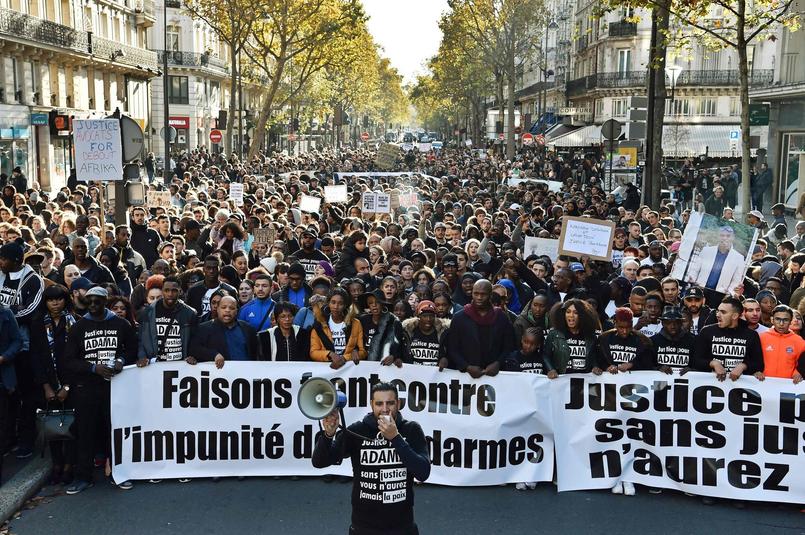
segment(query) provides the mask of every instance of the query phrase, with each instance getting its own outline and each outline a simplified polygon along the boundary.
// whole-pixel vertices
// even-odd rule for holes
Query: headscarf
[[[512,311],[513,313],[518,314],[522,311],[522,305],[520,302],[518,293],[514,284],[511,280],[507,279],[501,279],[498,283],[503,286],[511,293],[511,297],[508,304],[508,309]]]

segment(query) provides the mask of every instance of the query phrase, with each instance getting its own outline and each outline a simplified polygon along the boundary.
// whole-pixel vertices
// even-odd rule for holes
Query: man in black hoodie
[[[424,482],[430,475],[429,453],[424,434],[418,423],[403,419],[399,412],[399,400],[396,387],[388,383],[380,383],[373,386],[371,392],[371,412],[360,421],[349,426],[345,432],[338,432],[340,415],[335,411],[322,420],[323,432],[319,434],[312,458],[313,467],[322,468],[341,463],[344,458],[351,458],[353,474],[351,534],[363,534],[416,535],[418,531],[413,515],[414,493],[414,478]]]
[[[145,260],[147,269],[150,269],[155,261],[159,258],[157,248],[161,240],[159,234],[148,226],[146,210],[141,207],[135,207],[131,212],[131,235],[130,242],[135,251],[141,254]]]
[[[652,368],[670,374],[676,372],[682,375],[690,369],[695,359],[695,336],[688,331],[684,330],[682,326],[683,314],[677,306],[666,306],[661,316],[662,329],[651,338],[654,347]]]
[[[108,294],[104,288],[97,286],[90,289],[86,294],[89,312],[70,329],[62,359],[57,365],[67,376],[76,413],[74,423],[77,432],[76,451],[75,482],[65,490],[67,494],[77,494],[92,486],[92,470],[97,438],[102,438],[107,456],[110,452],[109,440],[111,423],[110,414],[110,381],[112,376],[122,371],[124,364],[135,362],[137,354],[137,335],[131,324],[105,308]],[[120,483],[121,488],[131,488],[131,483]]]
[[[757,333],[749,328],[741,316],[743,312],[742,303],[735,297],[727,296],[720,303],[716,312],[718,324],[705,326],[700,332],[696,340],[694,368],[699,371],[712,371],[719,381],[724,381],[727,375],[735,382],[743,373],[751,374],[763,370],[764,363],[761,345]]]

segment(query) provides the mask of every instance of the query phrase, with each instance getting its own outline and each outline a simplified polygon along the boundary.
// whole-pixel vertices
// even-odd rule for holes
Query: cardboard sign
[[[300,211],[310,213],[318,213],[319,211],[322,199],[320,197],[316,197],[302,194],[300,203],[299,207]]]
[[[410,207],[419,205],[418,194],[415,192],[408,192],[400,194],[400,205],[403,207]]]
[[[418,143],[417,146],[419,152],[429,152],[432,148],[432,144],[430,143]]]
[[[385,193],[376,193],[376,213],[391,213],[390,200],[390,195]]]
[[[545,255],[555,262],[559,255],[559,240],[555,239],[531,237],[525,237],[525,240],[523,254],[524,259],[532,255],[540,256]]]
[[[347,185],[335,185],[331,186],[325,186],[324,189],[325,198],[326,202],[331,203],[331,204],[348,202],[348,190]]]
[[[232,200],[236,206],[243,206],[244,187],[242,183],[234,182],[230,184],[229,191],[229,195]]]
[[[376,213],[376,204],[377,200],[376,193],[372,192],[364,192],[362,196],[362,211],[369,213]]]
[[[276,239],[276,230],[273,225],[268,227],[266,227],[255,229],[252,232],[254,239],[253,243],[264,243],[271,247]]]
[[[381,169],[392,169],[396,163],[397,158],[400,152],[400,148],[398,145],[391,143],[382,143],[379,147],[375,159],[375,166]]]
[[[73,138],[75,154],[77,180],[86,182],[93,181],[116,181],[123,180],[123,156],[120,123],[117,119],[74,119],[73,123]]]
[[[390,193],[390,205],[391,209],[395,209],[400,208],[401,204],[400,199],[400,192],[396,190],[392,190]]]
[[[170,191],[149,191],[147,195],[148,206],[151,208],[164,207],[171,207],[171,196]]]
[[[579,217],[563,216],[561,233],[559,241],[559,255],[565,255],[575,257],[586,256],[593,260],[611,261],[612,255],[612,243],[615,227],[615,222]]]

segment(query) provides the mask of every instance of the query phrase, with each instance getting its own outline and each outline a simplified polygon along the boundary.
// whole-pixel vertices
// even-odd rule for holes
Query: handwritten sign
[[[253,230],[254,239],[253,243],[261,243],[266,244],[269,246],[273,245],[273,244],[276,239],[276,229],[272,226],[267,227],[259,228]]]
[[[171,207],[171,196],[170,191],[149,191],[147,195],[148,206],[152,208],[161,207]]]
[[[229,187],[229,193],[230,197],[233,201],[236,206],[243,206],[244,187],[242,183],[232,182]]]
[[[523,256],[524,259],[532,255],[541,256],[548,256],[552,261],[556,261],[559,255],[559,240],[555,239],[531,237],[525,237]]]
[[[400,152],[400,148],[398,145],[391,143],[384,143],[379,146],[375,159],[375,166],[381,169],[392,169],[396,163],[397,158]]]
[[[592,260],[611,261],[612,255],[612,243],[615,227],[614,222],[578,217],[562,216],[562,229],[559,241],[559,254],[576,257],[587,256]]]
[[[329,203],[335,204],[336,203],[341,203],[348,202],[348,194],[347,185],[334,185],[332,186],[325,186],[324,188],[325,200]]]
[[[376,193],[376,213],[391,213],[390,198],[390,194],[382,193]]]
[[[372,192],[364,192],[362,196],[362,211],[368,213],[376,213],[376,204],[377,200],[376,193]]]
[[[78,181],[118,181],[123,179],[122,146],[121,139],[120,124],[117,119],[94,119],[90,120],[76,119],[73,123],[73,138],[76,162],[76,172]]]
[[[318,197],[306,195],[303,194],[301,198],[299,208],[302,212],[313,213],[318,213],[319,211],[322,199]]]
[[[415,192],[400,193],[400,205],[403,207],[407,207],[418,206],[419,203],[418,198],[418,194]]]

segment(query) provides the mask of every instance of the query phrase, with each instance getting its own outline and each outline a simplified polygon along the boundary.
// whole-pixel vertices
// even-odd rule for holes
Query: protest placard
[[[333,204],[339,203],[348,202],[348,190],[347,185],[339,185],[325,186],[324,188],[325,198],[326,202]]]
[[[612,242],[614,234],[615,226],[613,222],[580,217],[562,216],[562,229],[559,241],[559,255],[565,255],[575,257],[586,256],[593,260],[611,261]]]
[[[400,194],[400,206],[408,208],[406,207],[418,206],[419,202],[417,193],[411,191]]]
[[[310,213],[318,213],[321,205],[322,199],[319,197],[306,195],[302,194],[299,207],[300,211]]]
[[[523,251],[523,258],[527,258],[532,255],[540,256],[544,255],[549,257],[553,261],[555,261],[559,255],[559,240],[555,239],[531,237],[525,237],[525,241]]]
[[[123,180],[122,145],[121,141],[120,122],[116,119],[74,119],[73,123],[73,141],[76,163],[76,176],[79,181],[112,181]]]
[[[171,196],[170,191],[149,191],[147,194],[147,199],[149,208],[166,207],[171,207]]]
[[[376,205],[376,213],[391,213],[390,200],[390,195],[385,193],[377,193],[375,207]]]
[[[270,248],[273,244],[276,239],[276,229],[272,226],[267,227],[257,228],[252,231],[254,238],[253,244],[260,243],[267,244]]]
[[[230,198],[231,198],[236,206],[243,206],[244,187],[242,183],[234,182],[230,184],[229,193]]]
[[[392,169],[396,163],[397,158],[400,152],[400,148],[398,145],[391,143],[382,143],[379,147],[375,159],[375,167],[382,169]]]
[[[362,196],[362,211],[368,213],[375,213],[377,200],[376,193],[372,192],[364,192]]]
[[[401,206],[400,199],[400,192],[397,190],[392,190],[390,193],[390,205],[391,209],[396,209],[400,207]]]

